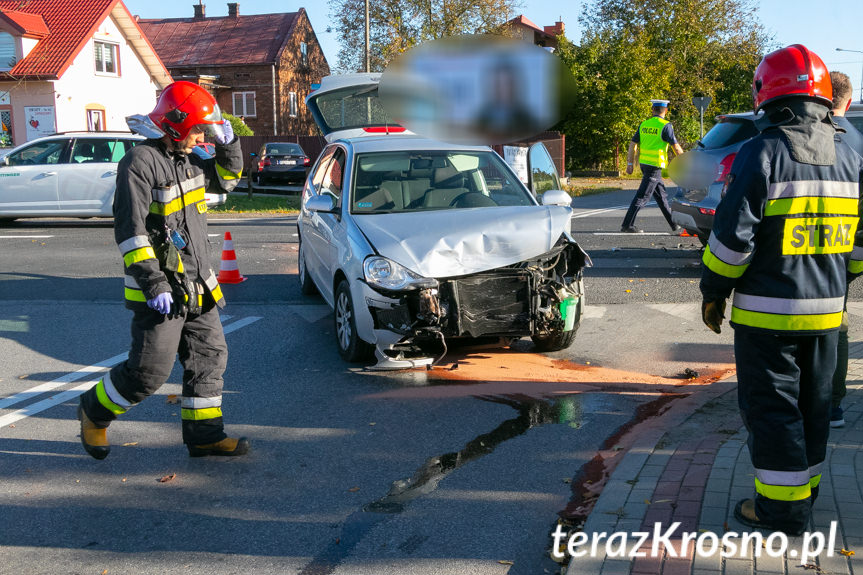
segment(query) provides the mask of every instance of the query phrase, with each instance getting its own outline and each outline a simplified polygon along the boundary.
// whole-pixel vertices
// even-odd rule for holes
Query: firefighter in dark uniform
[[[637,233],[643,231],[634,226],[635,219],[639,211],[655,196],[659,208],[672,230],[677,231],[680,227],[673,223],[661,172],[668,166],[668,146],[672,147],[678,156],[684,153],[675,136],[672,124],[665,119],[668,109],[668,100],[651,100],[652,108],[652,117],[642,122],[630,142],[627,155],[627,174],[632,174],[635,155],[637,146],[640,168],[643,176],[639,187],[626,214],[621,228],[621,232]]]
[[[831,385],[846,287],[846,274],[860,271],[859,250],[854,250],[859,214],[860,181],[863,159],[840,139],[830,117],[832,86],[822,59],[799,44],[767,54],[756,69],[753,85],[755,111],[763,110],[762,132],[739,150],[729,176],[726,195],[717,209],[714,226],[702,259],[705,265],[701,282],[704,324],[719,333],[727,297],[735,290],[730,320],[735,333],[739,409],[749,433],[748,445],[755,470],[755,498],[738,501],[734,517],[749,526],[795,534],[803,533],[809,522],[811,506],[817,496],[829,431]]]
[[[147,116],[133,116],[126,119],[131,129],[150,138],[135,147],[119,162],[114,203],[115,238],[125,264],[125,305],[133,311],[131,348],[128,359],[115,367],[81,398],[78,414],[81,425],[81,441],[86,451],[98,460],[107,457],[110,447],[105,430],[112,421],[156,391],[169,378],[176,354],[184,368],[181,411],[183,440],[192,456],[245,454],[249,448],[248,440],[227,437],[223,429],[221,398],[227,350],[218,310],[225,305],[221,290],[209,262],[205,190],[225,192],[236,187],[242,172],[242,156],[239,141],[235,138],[229,122],[223,120],[215,100],[204,88],[189,82],[177,82],[165,88],[154,110]],[[191,152],[193,147],[203,142],[205,131],[215,140],[215,158],[203,159]]]

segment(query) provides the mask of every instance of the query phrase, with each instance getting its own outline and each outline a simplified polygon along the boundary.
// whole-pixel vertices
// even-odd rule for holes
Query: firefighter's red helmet
[[[795,44],[767,54],[762,60],[756,69],[752,86],[754,106],[756,112],[769,103],[782,98],[798,96],[809,97],[829,107],[832,107],[832,86],[828,70],[821,58],[801,44]]]
[[[149,118],[162,130],[175,141],[181,141],[185,139],[194,126],[203,125],[213,128],[224,123],[218,104],[214,97],[202,87],[191,82],[183,81],[178,81],[169,85],[162,93],[154,110],[149,114]]]

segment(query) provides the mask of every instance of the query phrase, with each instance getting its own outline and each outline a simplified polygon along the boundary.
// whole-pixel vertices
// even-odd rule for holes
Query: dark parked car
[[[310,163],[310,159],[297,143],[289,143],[271,142],[263,145],[257,154],[252,154],[253,160],[249,175],[252,184],[257,184],[263,186],[276,181],[287,183],[293,183],[302,184],[305,180]]]
[[[696,166],[700,169],[709,172],[711,183],[689,188],[682,181],[675,178],[675,182],[680,185],[678,193],[671,200],[672,220],[698,238],[705,245],[712,229],[716,209],[723,196],[727,177],[737,153],[744,143],[759,133],[755,121],[762,116],[749,113],[720,115],[716,117],[717,122],[697,144],[697,148],[688,153],[688,166]]]

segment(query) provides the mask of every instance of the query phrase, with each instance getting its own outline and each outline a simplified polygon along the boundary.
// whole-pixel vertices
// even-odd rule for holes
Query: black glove
[[[704,300],[702,304],[702,318],[705,325],[717,334],[721,333],[721,325],[724,318],[724,314],[726,306],[726,300],[724,299],[710,301]]]

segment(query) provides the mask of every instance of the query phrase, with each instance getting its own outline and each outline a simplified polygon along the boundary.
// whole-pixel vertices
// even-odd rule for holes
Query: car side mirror
[[[570,207],[572,202],[572,198],[566,191],[557,189],[558,190],[550,190],[541,195],[541,201],[542,205],[554,205],[566,207]]]
[[[305,209],[311,212],[334,213],[334,205],[333,198],[328,195],[314,195],[307,200],[305,204]]]

